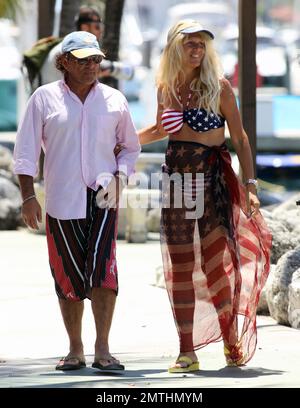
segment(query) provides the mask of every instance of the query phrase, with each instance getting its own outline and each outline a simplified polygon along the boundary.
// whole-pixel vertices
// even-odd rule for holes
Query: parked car
[[[296,38],[295,39],[295,40],[289,44],[288,49],[289,62],[290,72],[290,90],[291,94],[298,95],[300,95],[300,36]]]
[[[257,43],[256,50],[257,78],[257,87],[280,87],[289,88],[289,79],[288,58],[285,46],[276,39],[275,31],[271,28],[258,26],[256,30]],[[222,36],[222,63],[226,77],[230,80],[233,86],[237,86],[238,82],[238,26],[232,26],[225,30]]]
[[[16,130],[17,124],[17,98],[18,82],[21,78],[21,73],[20,69],[21,63],[21,55],[17,48],[11,33],[11,25],[10,20],[0,19],[0,55],[1,59],[0,68],[0,131]]]

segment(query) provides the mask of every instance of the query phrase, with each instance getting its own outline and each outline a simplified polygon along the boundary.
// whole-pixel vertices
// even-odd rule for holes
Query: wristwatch
[[[255,179],[250,178],[246,180],[245,185],[247,186],[249,184],[254,184],[257,188],[258,186],[258,181]]]

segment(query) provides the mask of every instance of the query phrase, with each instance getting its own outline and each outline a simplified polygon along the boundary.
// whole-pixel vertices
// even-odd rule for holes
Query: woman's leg
[[[211,201],[206,207],[205,213],[202,218],[198,220],[199,230],[199,234],[201,237],[201,257],[202,269],[206,277],[211,300],[215,308],[218,318],[224,344],[229,350],[236,345],[238,339],[237,320],[235,307],[239,294],[238,287],[240,283],[234,264],[232,249],[230,251],[230,246],[228,228],[228,223],[216,209]],[[207,205],[209,201],[209,195],[206,199]]]
[[[187,356],[191,358],[193,362],[198,360],[194,351],[193,336],[193,324],[195,304],[195,294],[192,277],[195,261],[194,246],[193,242],[194,238],[195,220],[186,219],[186,211],[183,209],[168,209],[162,209],[162,245],[165,273],[165,277],[174,317],[178,332],[180,345],[180,352],[179,357],[183,356]],[[184,367],[189,364],[185,362],[181,362],[173,366]]]

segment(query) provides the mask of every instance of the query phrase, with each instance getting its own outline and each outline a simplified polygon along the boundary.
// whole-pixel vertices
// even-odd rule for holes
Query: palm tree
[[[60,37],[63,37],[74,30],[75,29],[74,24],[74,19],[76,14],[77,14],[81,4],[81,0],[63,0],[62,7],[61,15],[60,28]]]
[[[114,61],[118,60],[119,56],[119,44],[121,23],[123,11],[124,4],[124,0],[105,0],[105,30],[103,40],[103,48],[105,52],[108,59]],[[113,78],[109,78],[109,81],[105,82],[116,88],[118,87],[118,81]]]
[[[21,0],[0,0],[0,18],[6,17],[9,18],[15,18],[17,11],[22,11]]]

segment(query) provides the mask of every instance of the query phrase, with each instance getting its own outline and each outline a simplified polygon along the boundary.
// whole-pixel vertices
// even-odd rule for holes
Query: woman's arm
[[[248,137],[243,127],[235,96],[232,88],[228,80],[224,79],[222,81],[222,87],[220,105],[221,112],[227,122],[233,147],[236,152],[242,169],[243,179],[246,181],[254,178],[254,172],[251,148],[250,146]],[[259,208],[259,202],[256,195],[257,195],[256,186],[253,184],[246,184],[246,187],[249,194],[250,204],[257,209]]]
[[[139,140],[141,145],[152,143],[163,139],[168,136],[161,124],[161,117],[163,109],[163,106],[161,102],[161,92],[162,91],[158,90],[157,95],[157,108],[156,123],[153,125],[144,128],[138,131]]]

